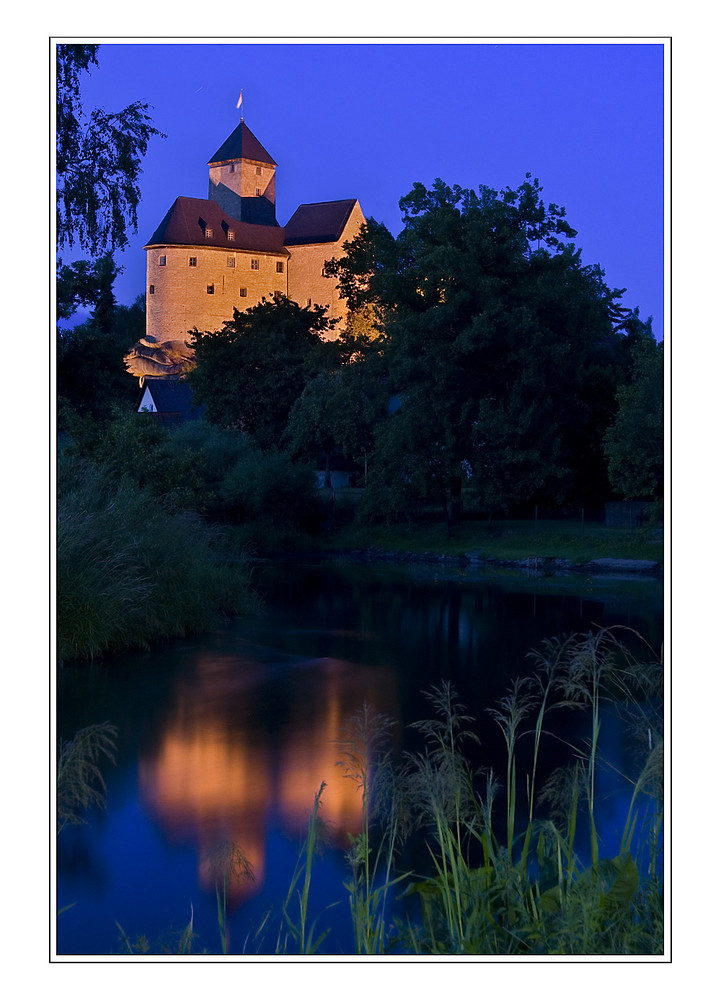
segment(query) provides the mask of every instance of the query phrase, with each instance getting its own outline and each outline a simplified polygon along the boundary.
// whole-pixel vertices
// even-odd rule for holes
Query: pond
[[[621,625],[638,631],[658,653],[663,641],[663,586],[657,579],[563,576],[544,579],[509,571],[489,574],[445,570],[435,565],[413,567],[267,563],[254,567],[254,584],[264,600],[263,613],[226,623],[210,634],[82,665],[64,666],[57,678],[58,736],[68,739],[80,728],[107,720],[118,728],[116,766],[106,766],[107,811],[90,810],[85,825],[65,828],[57,840],[57,955],[122,954],[121,930],[135,946],[143,936],[154,950],[173,947],[192,914],[197,950],[220,951],[213,859],[223,844],[238,844],[254,874],[231,887],[228,898],[230,954],[274,954],[279,946],[281,907],[290,887],[316,793],[325,781],[320,810],[329,840],[314,867],[309,901],[321,929],[331,928],[322,950],[328,954],[352,953],[345,850],[360,828],[361,795],[337,763],[345,725],[364,702],[395,721],[394,738],[399,748],[414,746],[410,723],[431,715],[425,692],[445,679],[451,682],[468,712],[478,720],[479,763],[503,771],[502,738],[486,709],[506,692],[510,679],[531,669],[527,654],[546,638],[596,626]],[[622,730],[608,721],[604,731],[619,768],[626,752]],[[599,813],[603,836],[613,839],[622,820],[612,811]]]

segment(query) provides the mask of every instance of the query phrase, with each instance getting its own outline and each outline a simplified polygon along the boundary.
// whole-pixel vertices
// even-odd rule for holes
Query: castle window
[[[229,229],[227,232],[227,238],[230,242],[235,240],[235,235],[234,231]]]
[[[256,196],[259,197],[261,196],[261,190],[260,188],[256,188]]]
[[[149,286],[149,294],[154,294],[155,290],[155,288],[153,284],[152,284],[150,285]]]
[[[256,175],[260,176],[262,173],[262,168],[259,166],[257,166],[256,169]]]
[[[278,298],[282,296],[283,294],[284,293],[280,290],[275,290],[274,293],[274,297]]]
[[[242,297],[246,297],[247,295],[247,289],[241,287],[239,290],[239,296]]]
[[[159,266],[166,266],[166,256],[164,255],[160,255],[158,261]]]
[[[282,261],[277,261],[276,264],[276,272],[279,273],[283,273],[284,269],[284,262]]]
[[[232,268],[234,268],[236,265],[235,257],[229,257],[231,256],[227,257],[227,267]]]
[[[197,265],[197,257],[189,257],[189,266],[192,267],[196,267]]]
[[[208,286],[207,284],[207,294],[214,294],[214,286],[213,284],[209,284]]]
[[[252,259],[251,260],[251,269],[254,270],[259,270],[259,259],[255,258],[254,258]]]
[[[235,164],[233,163],[232,162],[229,166],[229,171],[230,173],[234,173],[235,171]]]
[[[205,234],[206,238],[212,238],[213,236],[213,229],[206,226],[205,230]]]
[[[307,300],[307,308],[310,308],[312,304],[312,300],[313,299],[309,298]]]

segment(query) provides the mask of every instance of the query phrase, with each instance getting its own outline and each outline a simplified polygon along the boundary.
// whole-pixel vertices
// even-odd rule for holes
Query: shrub
[[[249,448],[228,471],[219,488],[219,504],[224,516],[239,526],[239,537],[265,550],[285,548],[294,544],[302,534],[315,528],[319,514],[319,504],[314,471],[309,465],[295,464],[285,452],[264,452]]]

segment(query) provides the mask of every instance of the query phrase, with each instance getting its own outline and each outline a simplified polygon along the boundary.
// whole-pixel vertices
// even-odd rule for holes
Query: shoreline
[[[618,575],[659,579],[663,577],[663,563],[653,560],[614,558],[598,558],[582,562],[574,562],[569,558],[547,557],[526,557],[518,559],[506,559],[487,557],[477,552],[469,552],[456,555],[431,552],[417,553],[405,550],[390,550],[372,546],[367,548],[347,549],[312,549],[281,553],[274,553],[259,557],[250,557],[249,562],[293,560],[309,560],[340,561],[365,564],[390,563],[401,565],[416,564],[435,564],[462,569],[515,569],[541,576],[558,576],[575,574],[589,576],[613,576]]]

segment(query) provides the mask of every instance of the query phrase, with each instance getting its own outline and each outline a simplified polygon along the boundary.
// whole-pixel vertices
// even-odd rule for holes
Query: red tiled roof
[[[248,250],[288,255],[283,242],[283,229],[278,226],[268,226],[243,222],[224,213],[220,205],[212,200],[182,197],[177,198],[147,243],[146,248],[156,245],[177,245],[219,247],[226,249]],[[230,241],[227,236],[228,229],[234,232],[234,240]],[[206,230],[212,230],[212,236],[206,236]]]
[[[212,164],[243,158],[276,166],[276,162],[270,156],[245,123],[241,122],[216,152],[208,162]]]
[[[316,243],[337,242],[341,235],[357,199],[349,199],[319,203],[304,204],[299,207],[284,228],[286,246]]]

